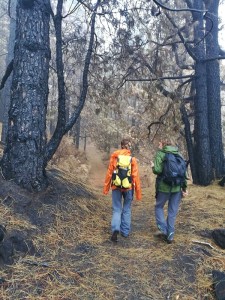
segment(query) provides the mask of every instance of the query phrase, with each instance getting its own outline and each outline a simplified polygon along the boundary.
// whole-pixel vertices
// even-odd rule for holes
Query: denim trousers
[[[123,192],[119,189],[114,189],[116,190],[112,190],[112,215],[111,228],[113,233],[116,229],[118,231],[125,236],[128,236],[130,232],[131,228],[131,209],[133,197],[133,192],[134,191],[130,190]]]
[[[166,235],[171,238],[172,240],[174,235],[175,229],[175,225],[176,217],[178,212],[179,206],[181,199],[181,191],[173,193],[158,192],[157,195],[155,207],[155,214],[156,222],[157,226],[160,230],[162,232]],[[165,219],[164,211],[164,207],[167,201],[168,201],[168,205],[167,218]]]

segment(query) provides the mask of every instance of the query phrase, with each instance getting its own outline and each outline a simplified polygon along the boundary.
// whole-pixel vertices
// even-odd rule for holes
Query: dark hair
[[[131,144],[131,140],[129,138],[125,138],[121,140],[121,148],[126,148],[126,147],[130,142]]]

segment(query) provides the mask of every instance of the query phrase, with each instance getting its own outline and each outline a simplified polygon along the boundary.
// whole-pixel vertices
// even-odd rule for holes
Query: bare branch
[[[225,56],[217,56],[215,57],[209,58],[201,60],[201,62],[207,62],[215,60],[218,60],[225,59]]]
[[[177,29],[177,32],[180,38],[180,39],[184,45],[189,55],[196,61],[198,61],[198,60],[190,46],[190,45],[187,44],[185,39],[182,34],[180,29],[179,28],[175,23],[171,17],[170,17],[168,13],[165,13],[166,16],[171,23],[174,27],[175,28]]]
[[[12,60],[7,67],[5,74],[2,79],[0,87],[0,91],[1,90],[3,89],[6,82],[10,75],[13,70],[13,60]]]
[[[9,0],[8,3],[8,14],[11,19],[11,10],[10,12],[11,4],[11,0]]]
[[[153,2],[162,8],[167,10],[169,11],[178,12],[185,11],[189,11],[203,13],[207,12],[209,10],[201,10],[190,8],[189,8],[173,9],[168,7],[164,5],[160,2],[156,0],[153,0]]]
[[[193,13],[194,12],[204,13],[204,18],[210,20],[211,24],[211,28],[209,30],[195,45],[195,46],[199,44],[202,40],[204,40],[207,35],[212,31],[213,27],[213,20],[207,15],[208,11],[209,10],[200,10],[192,8],[173,9],[172,9],[164,5],[158,1],[157,0],[153,0],[156,4],[166,10],[171,11],[179,12],[184,11],[189,11]],[[181,39],[184,44],[185,45],[185,40],[182,35],[181,33],[181,29],[180,28],[179,30],[177,26],[174,27],[176,28],[180,31],[178,33]],[[188,50],[187,46],[185,46],[186,48],[189,54],[193,57],[194,54],[192,53],[190,47]],[[168,14],[166,14],[167,17],[174,26],[175,23],[171,21],[173,20],[170,18],[169,18]]]
[[[76,110],[70,119],[65,128],[65,133],[69,131],[76,122],[83,108],[86,98],[88,87],[88,76],[91,59],[92,55],[94,42],[95,32],[95,22],[97,11],[97,9],[100,3],[100,0],[98,0],[98,1],[94,9],[94,12],[92,16],[91,23],[91,28],[89,44],[87,52],[85,59],[84,69],[83,72],[83,76],[82,89],[79,101],[79,105],[77,106]]]
[[[149,131],[148,133],[148,137],[150,136],[151,132],[151,127],[154,125],[159,125],[158,129],[157,130],[158,132],[160,125],[160,124],[164,125],[163,121],[166,116],[169,112],[172,106],[172,103],[170,103],[167,108],[164,114],[159,117],[159,121],[152,122],[147,126],[149,127],[147,127]],[[157,132],[156,132],[154,136],[151,141],[153,141]]]
[[[68,13],[64,16],[62,17],[65,18],[72,14],[78,9],[81,4],[81,3],[78,2],[73,8],[71,8],[72,6],[72,2],[70,8],[68,9]]]
[[[180,69],[187,70],[193,69],[193,66],[188,65],[184,64],[184,62],[180,60],[180,57],[177,50],[177,43],[173,43],[172,45],[171,43],[172,50],[175,56],[175,60],[177,65]]]
[[[88,8],[88,10],[92,11],[93,13],[94,9],[81,0],[78,0],[79,3],[83,5],[87,8]]]
[[[165,77],[152,78],[144,79],[125,79],[125,81],[151,81],[166,80],[173,80],[182,79],[189,78],[193,79],[195,77],[192,75],[186,75],[184,76],[179,76],[169,77],[171,76]]]
[[[210,243],[202,241],[194,240],[192,240],[192,242],[198,244],[205,245],[211,248],[211,249],[215,249],[215,247],[213,247]]]

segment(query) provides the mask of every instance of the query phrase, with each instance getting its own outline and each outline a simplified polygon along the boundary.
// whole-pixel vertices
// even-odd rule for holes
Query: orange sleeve
[[[107,195],[110,189],[111,183],[112,175],[114,168],[114,160],[115,160],[113,156],[111,156],[108,168],[105,179],[103,191],[103,194]]]
[[[136,198],[136,200],[141,200],[142,196],[140,180],[138,168],[138,165],[135,157],[132,158],[131,169],[132,179],[132,183],[134,187]]]

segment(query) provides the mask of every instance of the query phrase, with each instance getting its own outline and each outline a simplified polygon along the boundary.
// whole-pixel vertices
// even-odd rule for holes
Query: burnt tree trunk
[[[76,123],[75,124],[73,135],[74,135],[74,142],[77,150],[78,149],[79,149],[80,144],[80,140],[81,124],[81,118],[79,115],[79,118],[78,118]]]
[[[204,35],[204,31],[201,30],[204,28],[203,21],[203,13],[192,12],[194,22],[197,24],[194,28],[194,34],[196,45],[194,51],[197,59],[195,62],[195,78],[196,96],[194,104],[195,116],[195,160],[197,167],[198,183],[202,185],[207,185],[211,183],[212,177],[212,168],[210,147],[209,134],[208,114],[207,91],[207,86],[206,63],[201,61],[205,59]],[[203,10],[203,3],[197,2],[194,8],[201,10]]]
[[[2,93],[1,110],[2,128],[1,141],[5,143],[6,139],[8,123],[8,113],[10,102],[10,95],[12,80],[12,75],[10,75],[6,82]],[[17,0],[13,0],[10,4],[10,22],[9,31],[10,31],[8,44],[7,49],[8,51],[6,61],[6,65],[8,66],[13,59],[14,54],[15,34],[16,24],[15,20],[16,8]]]
[[[29,190],[40,190],[46,185],[46,181],[44,165],[44,153],[46,145],[46,114],[48,94],[48,78],[50,54],[49,39],[49,22],[50,16],[48,8],[49,4],[48,0],[28,1],[18,1],[17,11],[16,38],[14,52],[14,60],[10,107],[9,112],[8,130],[5,148],[1,164],[3,174],[6,179],[12,179],[21,186]]]
[[[178,29],[178,34],[188,53],[192,57],[195,62],[195,81],[196,95],[194,103],[194,111],[195,115],[194,122],[194,141],[193,146],[194,164],[191,164],[191,169],[196,175],[196,179],[195,183],[198,184],[208,186],[211,182],[213,177],[210,147],[209,134],[207,92],[206,69],[205,55],[206,57],[204,40],[205,36],[204,27],[204,12],[203,1],[193,1],[185,0],[187,5],[191,10],[194,27],[193,34],[194,32],[194,41],[193,45],[187,44],[183,35],[175,23],[172,18],[168,17],[173,26]],[[195,170],[193,170],[193,166],[195,166]]]
[[[220,178],[223,173],[223,150],[222,137],[221,114],[221,109],[220,86],[220,72],[219,63],[217,59],[211,60],[206,63],[207,73],[207,88],[208,110],[209,129],[210,139],[210,145],[212,160],[212,165],[214,174],[214,178]],[[219,57],[218,30],[218,12],[219,0],[215,0],[211,1],[207,0],[204,0],[207,10],[209,11],[207,15],[210,18],[206,18],[206,32],[210,32],[206,37],[206,58],[210,59],[214,57]]]
[[[186,110],[185,105],[182,104],[180,108],[182,119],[182,120],[184,124],[185,136],[187,147],[188,154],[191,170],[193,183],[195,184],[198,180],[196,168],[196,165],[194,157],[194,149],[192,140],[192,136],[190,126],[190,124]]]

